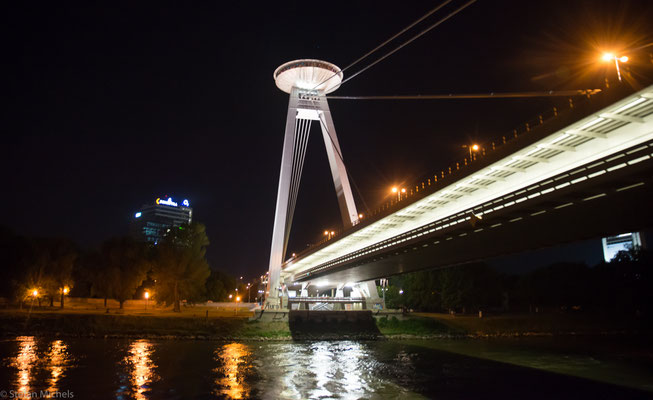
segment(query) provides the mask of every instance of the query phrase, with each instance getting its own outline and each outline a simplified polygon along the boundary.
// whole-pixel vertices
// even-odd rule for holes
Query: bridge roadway
[[[653,225],[653,85],[615,102],[606,93],[590,100],[567,116],[541,126],[501,147],[473,164],[422,190],[376,219],[366,221],[284,263],[281,274],[286,283],[310,281],[317,284],[332,282],[359,282],[426,268],[441,267],[583,239],[637,230]]]

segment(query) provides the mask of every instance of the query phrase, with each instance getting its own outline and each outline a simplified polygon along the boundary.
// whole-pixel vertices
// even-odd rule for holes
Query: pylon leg
[[[350,226],[358,222],[358,215],[335,129],[326,98],[324,94],[293,88],[290,97],[286,123],[280,174],[271,247],[269,266],[269,276],[266,300],[266,308],[278,309],[284,302],[280,301],[281,273],[281,268],[286,251],[292,217],[289,205],[293,170],[293,164],[297,168],[302,168],[297,164],[296,155],[294,149],[297,138],[296,128],[298,119],[305,120],[319,120],[321,128],[344,226]]]

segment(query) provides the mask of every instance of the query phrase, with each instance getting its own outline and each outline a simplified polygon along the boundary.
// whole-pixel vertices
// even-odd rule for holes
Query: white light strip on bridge
[[[294,260],[285,265],[283,274],[287,279],[321,264],[396,236],[432,222],[488,202],[496,198],[529,186],[638,144],[653,139],[653,85],[622,100],[536,142],[479,171],[473,176],[454,182],[446,187],[372,224],[304,257]],[[624,117],[618,119],[602,118],[604,115]],[[576,151],[564,151],[568,146]],[[589,134],[578,134],[574,132],[586,132]]]

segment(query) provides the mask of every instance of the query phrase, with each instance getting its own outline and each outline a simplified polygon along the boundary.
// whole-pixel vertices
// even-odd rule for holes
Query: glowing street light
[[[146,305],[145,309],[147,310],[149,301],[150,295],[149,291],[145,291],[144,293],[144,297],[146,301]]]
[[[327,236],[327,240],[329,240],[335,235],[335,231],[331,231],[325,230],[324,232],[324,236]]]
[[[602,57],[602,60],[606,62],[614,61],[619,81],[622,81],[619,64],[619,62],[625,63],[630,59],[626,56],[617,57],[614,53],[604,53]]]
[[[31,295],[35,298],[37,297],[39,293],[37,289],[33,289],[31,293]]]
[[[397,194],[397,197],[398,201],[401,200],[401,196],[406,193],[406,189],[404,188],[399,189],[398,187],[392,187],[391,191],[393,194]]]
[[[472,155],[473,157],[473,152],[476,152],[480,150],[480,146],[479,145],[474,143],[475,144],[463,145],[462,148],[468,148],[469,152],[470,162],[473,160]]]
[[[64,287],[63,289],[62,287],[62,292],[65,296],[66,295],[69,293],[70,289],[68,287]]]

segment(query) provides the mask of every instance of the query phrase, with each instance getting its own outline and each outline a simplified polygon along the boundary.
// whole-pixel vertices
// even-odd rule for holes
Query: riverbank
[[[398,335],[407,334],[422,335],[431,333],[470,337],[532,336],[557,335],[627,334],[637,334],[647,332],[653,332],[653,320],[643,317],[605,312],[607,313],[533,313],[486,315],[481,318],[477,315],[470,315],[431,313],[411,313],[409,319],[403,321],[395,320],[379,321],[380,330],[385,335]]]
[[[268,321],[249,321],[253,313],[246,311],[185,310],[180,313],[164,310],[159,310],[131,312],[127,311],[106,313],[80,310],[39,309],[35,310],[0,310],[0,322],[3,336],[37,335],[48,336],[113,338],[124,337],[209,340],[327,340],[350,339],[354,340],[391,339],[475,338],[568,335],[640,334],[652,332],[650,320],[620,316],[573,314],[523,314],[490,316],[486,317],[415,313],[404,319],[380,318],[371,323],[360,323],[360,329],[353,323],[303,325],[299,328],[286,322]]]

